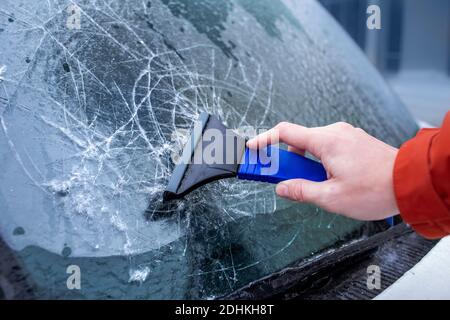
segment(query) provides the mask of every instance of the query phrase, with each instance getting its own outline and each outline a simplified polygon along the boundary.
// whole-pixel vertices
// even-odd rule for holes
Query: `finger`
[[[295,147],[291,146],[288,146],[288,151],[294,153],[304,156],[305,156],[305,150],[303,149],[299,149]]]
[[[295,179],[293,180],[289,180],[279,183],[276,188],[276,191],[279,196],[284,198],[300,202],[315,203],[313,204],[319,205],[321,204],[326,187],[326,182],[315,182],[307,180],[301,179]]]
[[[315,157],[320,158],[320,151],[322,146],[325,142],[317,128],[307,128],[299,125],[283,122],[273,128],[263,133],[248,141],[247,146],[252,149],[262,148],[269,144],[274,144],[279,142],[283,142],[298,149],[304,149],[314,155]]]

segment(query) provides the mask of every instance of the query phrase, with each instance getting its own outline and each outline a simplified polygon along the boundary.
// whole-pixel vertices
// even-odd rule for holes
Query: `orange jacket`
[[[424,129],[419,132],[416,137],[405,143],[400,149],[394,167],[394,189],[399,210],[404,221],[412,226],[418,233],[427,238],[434,239],[443,237],[450,234],[450,111],[445,118],[441,129]]]

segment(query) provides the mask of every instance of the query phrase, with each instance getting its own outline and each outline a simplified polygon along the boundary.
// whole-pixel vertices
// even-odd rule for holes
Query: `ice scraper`
[[[300,178],[319,182],[327,179],[326,171],[321,163],[292,152],[271,145],[261,151],[247,149],[245,138],[230,130],[217,118],[207,113],[202,113],[183,151],[179,164],[175,167],[163,196],[163,202],[181,198],[190,192],[212,181],[227,178],[235,178],[276,184],[282,181]],[[204,153],[211,150],[211,143],[217,143],[215,153],[224,161],[215,161],[207,160]],[[223,136],[222,144],[215,142],[212,137]]]

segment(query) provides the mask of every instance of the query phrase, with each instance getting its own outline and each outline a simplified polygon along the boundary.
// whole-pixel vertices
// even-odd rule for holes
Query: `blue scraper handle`
[[[248,148],[245,149],[237,175],[239,179],[266,182],[276,184],[285,180],[298,179],[304,179],[319,182],[327,180],[327,174],[322,164],[316,161],[307,158],[298,154],[272,146],[268,146],[267,148],[259,150],[252,150]]]
[[[299,178],[319,182],[327,180],[327,175],[325,169],[321,163],[302,156],[273,146],[270,146],[262,150],[268,155],[261,158],[261,151],[257,151],[246,148],[243,156],[241,162],[237,175],[239,179],[266,182],[276,184],[283,181]],[[263,168],[268,168],[278,159],[278,170],[264,172]],[[394,224],[393,216],[385,219],[391,228]],[[276,155],[278,151],[278,158]],[[276,168],[277,163],[274,164]]]

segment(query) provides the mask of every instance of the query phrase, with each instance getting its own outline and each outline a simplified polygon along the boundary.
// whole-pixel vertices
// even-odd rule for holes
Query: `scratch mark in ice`
[[[37,187],[46,193],[48,193],[48,191],[43,188],[42,187],[34,178],[28,170],[24,164],[21,157],[18,152],[15,145],[8,135],[8,130],[6,124],[5,124],[3,116],[0,116],[0,123],[2,127],[2,130],[6,138],[11,151],[19,164],[20,164],[21,168],[26,175],[31,181],[35,187]]]
[[[150,273],[150,268],[148,267],[145,267],[134,270],[131,270],[130,268],[129,274],[129,278],[128,282],[137,282],[140,284],[141,284],[146,281],[147,278]]]
[[[5,74],[6,72],[7,67],[5,65],[1,65],[0,68],[0,80],[4,80],[3,76],[4,72]]]

